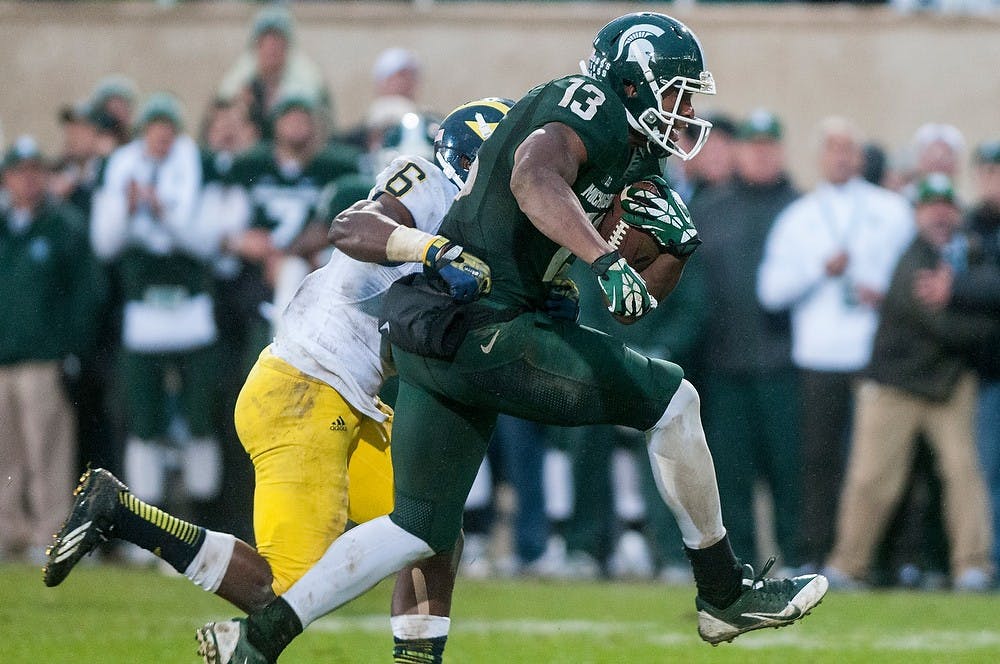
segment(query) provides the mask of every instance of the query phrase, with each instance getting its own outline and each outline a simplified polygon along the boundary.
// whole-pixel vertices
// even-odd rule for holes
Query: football
[[[620,254],[632,268],[639,272],[645,270],[661,253],[660,247],[652,235],[623,221],[622,219],[621,192],[614,197],[612,204],[601,221],[597,228],[598,232],[613,248],[618,250]],[[656,185],[648,181],[640,181],[631,186],[638,186],[651,191],[657,191]]]

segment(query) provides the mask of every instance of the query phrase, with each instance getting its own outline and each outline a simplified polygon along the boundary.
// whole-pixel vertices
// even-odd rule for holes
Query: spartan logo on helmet
[[[715,94],[715,85],[711,73],[705,69],[703,52],[696,36],[682,23],[666,15],[650,12],[626,14],[610,22],[595,37],[593,55],[581,67],[585,73],[610,85],[624,104],[629,125],[648,139],[651,148],[657,152],[676,155],[686,160],[696,155],[707,139],[712,123],[697,117],[686,118],[680,113],[684,93]],[[686,150],[671,139],[675,124],[700,128],[699,135],[692,146]],[[668,88],[676,88],[678,93],[671,108],[663,108],[662,100]]]
[[[620,39],[616,59],[620,59],[623,52],[627,47],[628,53],[626,60],[639,63],[640,67],[647,68],[654,54],[654,48],[651,42],[644,37],[650,36],[659,37],[665,34],[663,30],[655,26],[647,24],[642,24],[633,27],[623,33]]]

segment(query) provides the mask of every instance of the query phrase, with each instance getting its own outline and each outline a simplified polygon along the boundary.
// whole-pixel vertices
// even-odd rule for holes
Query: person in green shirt
[[[70,501],[76,465],[75,415],[63,385],[63,364],[68,355],[78,357],[92,346],[96,329],[95,315],[104,296],[103,277],[87,247],[84,221],[74,208],[46,196],[49,170],[34,138],[22,136],[10,148],[3,159],[0,198],[0,275],[5,293],[0,300],[0,474],[7,479],[0,502],[0,555],[25,556],[33,562],[39,560]]]
[[[316,212],[321,192],[326,185],[343,176],[357,171],[359,153],[353,148],[336,144],[323,144],[317,116],[317,102],[311,96],[295,93],[280,98],[272,112],[273,139],[263,141],[236,157],[227,175],[227,181],[240,186],[243,201],[232,202],[234,217],[223,222],[225,229],[222,247],[224,253],[240,259],[240,301],[232,305],[244,317],[241,323],[248,328],[246,346],[241,353],[247,371],[270,339],[280,320],[280,314],[302,279],[322,262],[316,256],[327,247],[325,223],[317,222]]]

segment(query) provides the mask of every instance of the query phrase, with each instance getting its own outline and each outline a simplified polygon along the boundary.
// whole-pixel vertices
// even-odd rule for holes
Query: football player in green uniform
[[[584,74],[555,79],[528,92],[484,145],[464,187],[444,221],[440,232],[488,264],[491,273],[482,275],[481,298],[456,313],[452,299],[432,294],[433,274],[422,284],[401,285],[389,295],[384,316],[400,378],[394,433],[395,507],[391,514],[354,528],[333,544],[318,564],[280,598],[239,624],[239,634],[218,662],[272,662],[305,625],[352,599],[401,566],[449,548],[461,529],[463,503],[481,462],[498,413],[559,425],[616,424],[645,431],[651,464],[660,492],[677,520],[696,581],[700,636],[714,645],[751,630],[786,625],[802,617],[821,600],[829,584],[818,574],[779,580],[764,578],[772,560],[758,573],[734,557],[722,521],[713,463],[700,420],[698,394],[677,365],[638,354],[611,337],[567,320],[554,320],[543,312],[552,284],[573,256],[589,265],[605,294],[609,310],[625,323],[641,317],[671,290],[699,239],[684,206],[668,187],[652,193],[628,186],[622,197],[626,220],[654,235],[664,252],[639,275],[594,228],[622,187],[659,171],[655,159],[670,154],[690,159],[705,142],[711,124],[694,116],[693,93],[714,94],[714,83],[695,35],[682,23],[659,13],[634,13],[615,19],[599,32]],[[700,135],[689,151],[678,146],[679,131],[698,126]],[[413,253],[421,251],[425,239],[412,237]]]

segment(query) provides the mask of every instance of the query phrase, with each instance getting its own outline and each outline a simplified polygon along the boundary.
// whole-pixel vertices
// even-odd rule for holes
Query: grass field
[[[603,664],[663,662],[828,662],[833,663],[1000,662],[1000,594],[978,596],[941,593],[831,593],[806,621],[792,627],[749,634],[715,648],[701,642],[696,635],[692,589],[670,588],[655,584],[547,583],[524,581],[461,581],[456,592],[452,632],[447,649],[447,661],[453,664]],[[44,588],[39,570],[23,566],[0,566],[0,663],[5,664],[73,664],[79,662],[106,664],[191,663],[201,661],[195,654],[194,629],[205,621],[237,615],[227,603],[194,587],[184,578],[117,567],[83,566],[57,589]],[[385,581],[367,595],[310,627],[283,655],[282,664],[365,664],[390,661],[391,640],[387,616],[391,584]]]

